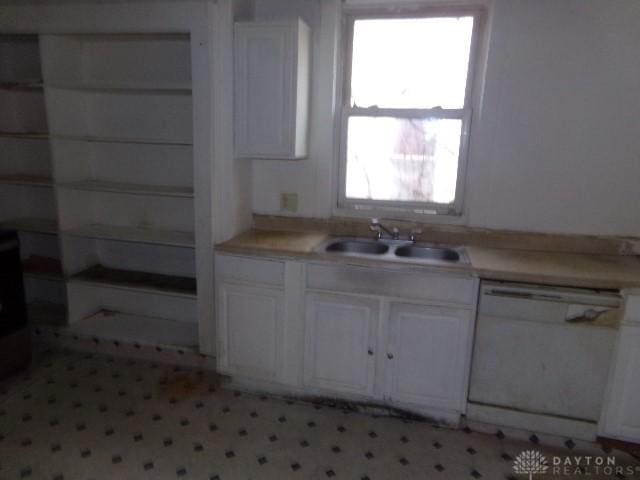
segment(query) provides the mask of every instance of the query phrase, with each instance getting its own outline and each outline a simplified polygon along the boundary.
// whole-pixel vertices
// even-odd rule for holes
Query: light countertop
[[[303,258],[338,262],[341,263],[385,266],[391,264],[444,270],[469,272],[485,279],[600,289],[619,289],[640,287],[640,259],[635,256],[578,254],[504,249],[470,246],[465,247],[471,264],[426,265],[415,262],[395,262],[386,260],[366,259],[319,253],[314,250],[328,238],[328,234],[315,232],[296,232],[251,230],[217,246],[216,251],[240,254],[272,256],[288,258]]]

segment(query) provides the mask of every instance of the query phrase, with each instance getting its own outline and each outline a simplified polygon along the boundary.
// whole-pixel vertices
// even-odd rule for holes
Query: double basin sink
[[[469,263],[463,248],[436,245],[418,244],[409,241],[380,239],[376,240],[360,238],[338,238],[329,241],[320,246],[319,250],[331,254],[338,254],[346,256],[377,258],[389,260],[410,260],[414,262],[446,264]]]

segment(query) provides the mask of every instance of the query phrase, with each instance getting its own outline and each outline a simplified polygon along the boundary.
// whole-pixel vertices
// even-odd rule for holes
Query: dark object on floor
[[[636,459],[640,461],[640,444],[613,439],[602,437],[598,437],[598,441],[602,446],[603,450],[606,452],[616,449],[627,453]]]
[[[29,364],[31,357],[30,336],[27,324],[27,315],[21,266],[18,237],[15,231],[0,230],[0,378],[4,378]]]

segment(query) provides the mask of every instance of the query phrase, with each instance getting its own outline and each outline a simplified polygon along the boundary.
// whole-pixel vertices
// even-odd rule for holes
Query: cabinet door
[[[294,45],[290,27],[280,24],[259,23],[241,24],[236,25],[236,152],[239,157],[290,157],[295,128],[293,112],[295,88],[293,70],[295,66]]]
[[[219,354],[218,369],[225,373],[267,380],[278,380],[282,371],[282,343],[284,332],[283,301],[284,295],[282,290],[268,287],[250,286],[221,282],[218,287],[218,350]]]
[[[623,325],[619,333],[614,360],[610,374],[611,378],[600,425],[599,425],[601,436],[616,438],[637,443],[640,441],[640,327],[635,326]]]
[[[375,366],[374,356],[375,352],[378,320],[378,304],[376,300],[354,296],[329,294],[311,293],[306,296],[305,350],[304,365],[304,377],[307,385],[334,391],[368,395],[372,394]]]
[[[461,411],[464,409],[469,366],[472,324],[472,313],[467,310],[401,303],[391,303],[387,329],[387,351],[382,353],[387,368],[381,369],[386,375],[387,394],[390,399],[430,407]]]

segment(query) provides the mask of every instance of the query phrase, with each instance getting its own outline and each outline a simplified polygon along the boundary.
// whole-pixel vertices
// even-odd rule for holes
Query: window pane
[[[385,117],[350,117],[348,125],[347,166],[346,175],[346,197],[352,199],[363,199],[418,202],[453,203],[455,196],[462,121],[458,119],[405,119]]]
[[[351,81],[351,105],[362,107],[377,106],[383,108],[431,108],[439,106],[446,108],[462,108],[464,103],[473,21],[473,17],[446,18],[385,19],[355,20],[354,29]]]

